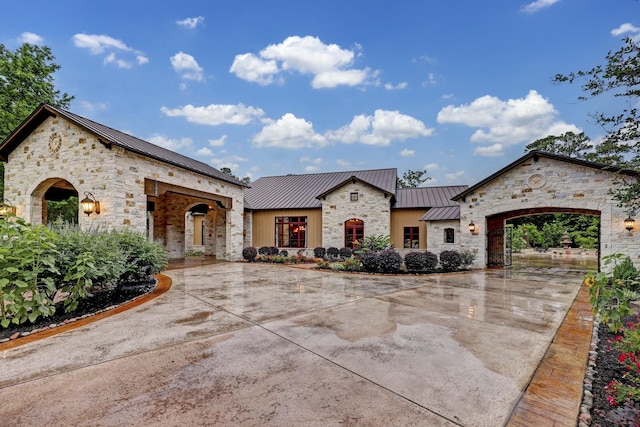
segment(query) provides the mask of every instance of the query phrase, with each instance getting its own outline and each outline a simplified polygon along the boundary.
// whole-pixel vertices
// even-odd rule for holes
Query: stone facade
[[[148,197],[145,193],[145,178],[232,199],[232,209],[216,209],[215,255],[221,259],[240,260],[243,244],[243,216],[244,188],[157,160],[131,152],[117,146],[107,147],[93,134],[76,124],[61,117],[48,117],[9,154],[9,160],[5,166],[5,195],[17,208],[17,214],[33,223],[43,223],[43,195],[57,181],[64,180],[74,188],[82,199],[85,191],[91,192],[101,205],[101,214],[88,216],[80,213],[79,224],[84,229],[97,226],[111,228],[128,228],[163,240],[171,257],[185,255],[185,213],[191,205],[204,202],[196,199],[184,200],[174,195],[164,195],[155,199],[155,212],[147,212]],[[153,224],[152,231],[147,230],[148,224]],[[167,213],[166,218],[161,218],[161,212]]]
[[[336,189],[325,196],[322,200],[322,246],[341,248],[345,246],[345,222],[350,219],[361,219],[364,223],[364,236],[390,235],[390,198],[378,189],[358,180],[354,180]],[[351,201],[351,193],[357,193],[358,201]]]
[[[461,206],[460,223],[464,229],[460,234],[459,247],[469,249],[477,254],[474,267],[484,268],[487,263],[487,218],[498,214],[521,211],[544,213],[545,209],[558,211],[565,210],[582,210],[599,213],[601,220],[600,253],[601,257],[618,252],[628,254],[636,264],[640,266],[640,241],[637,234],[638,228],[631,234],[625,230],[624,223],[627,213],[612,200],[609,192],[616,174],[598,168],[542,156],[522,157],[521,162],[480,187],[472,187],[464,199],[457,200]],[[478,228],[476,233],[465,232],[466,227],[472,220]]]
[[[460,241],[461,237],[460,230],[460,220],[449,220],[447,221],[433,221],[429,223],[427,234],[427,250],[437,255],[446,250],[460,250]],[[454,237],[453,243],[447,243],[445,240],[445,229],[453,229]]]

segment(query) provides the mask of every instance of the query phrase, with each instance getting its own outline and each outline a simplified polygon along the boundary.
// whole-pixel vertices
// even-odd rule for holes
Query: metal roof
[[[0,159],[6,160],[10,152],[14,149],[38,126],[49,116],[61,116],[74,123],[97,136],[101,143],[108,145],[116,145],[126,150],[189,170],[194,172],[240,186],[247,187],[245,183],[222,172],[209,165],[153,144],[133,136],[61,109],[43,103],[15,130],[0,145]]]
[[[628,169],[597,163],[575,158],[564,156],[536,150],[532,150],[523,156],[481,181],[458,194],[454,198],[454,200],[463,200],[470,194],[521,164],[531,159],[537,161],[541,157],[587,167],[635,177],[639,176],[638,172]]]
[[[419,221],[430,221],[453,220],[458,220],[460,217],[460,205],[454,205],[456,206],[435,207],[431,208],[428,212],[419,219]]]
[[[451,199],[469,187],[465,185],[458,186],[421,187],[413,188],[405,188],[396,190],[396,204],[392,207],[397,209],[406,208],[424,208],[448,206],[455,206],[458,204]]]
[[[396,190],[397,168],[386,169],[309,174],[263,177],[251,183],[251,188],[245,192],[245,200],[252,209],[294,209],[321,208],[321,202],[318,198],[332,191],[354,179],[363,182],[391,195],[395,195]]]

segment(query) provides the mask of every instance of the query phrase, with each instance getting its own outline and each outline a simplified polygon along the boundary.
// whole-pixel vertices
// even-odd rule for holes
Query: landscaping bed
[[[146,281],[138,282],[116,287],[114,289],[95,292],[86,298],[80,300],[77,309],[71,312],[66,312],[61,302],[56,305],[56,309],[53,316],[38,318],[34,323],[28,322],[19,325],[11,324],[6,328],[0,328],[0,343],[10,339],[12,337],[14,339],[25,336],[43,329],[59,326],[79,318],[99,313],[107,309],[114,308],[151,292],[155,289],[157,282],[155,278],[151,277]]]

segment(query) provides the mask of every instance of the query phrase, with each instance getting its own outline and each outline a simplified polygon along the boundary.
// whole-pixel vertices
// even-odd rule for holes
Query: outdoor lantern
[[[88,215],[95,212],[96,214],[100,214],[100,205],[91,192],[84,192],[85,198],[80,201],[84,213]]]
[[[11,215],[15,215],[16,213],[16,209],[11,202],[7,199],[3,199],[1,204],[0,202],[0,217],[5,217]]]
[[[628,218],[624,220],[625,228],[627,231],[631,232],[631,230],[633,230],[635,224],[635,220],[633,218],[629,217]]]
[[[475,233],[476,229],[476,226],[473,221],[471,221],[468,226],[469,230],[472,234]]]

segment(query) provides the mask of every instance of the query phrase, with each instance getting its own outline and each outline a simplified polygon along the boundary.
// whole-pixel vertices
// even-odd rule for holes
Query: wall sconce
[[[475,234],[477,229],[476,226],[473,221],[471,221],[468,226],[470,233]]]
[[[633,218],[629,217],[628,218],[624,220],[625,229],[626,229],[630,234],[633,229],[635,224],[635,220]]]
[[[99,201],[96,200],[92,193],[88,192],[84,192],[85,198],[80,201],[84,213],[88,216],[92,213],[100,214],[100,206]]]
[[[2,203],[0,203],[0,217],[4,217],[17,214],[16,213],[16,207],[7,199],[2,199]]]

